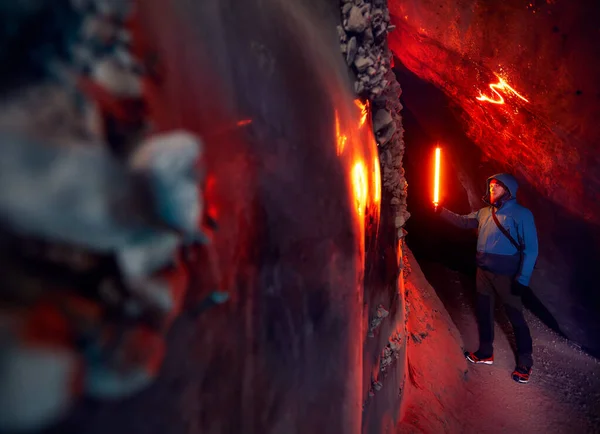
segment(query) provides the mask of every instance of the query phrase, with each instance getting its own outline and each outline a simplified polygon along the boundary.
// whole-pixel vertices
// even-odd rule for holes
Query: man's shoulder
[[[518,203],[515,203],[513,207],[511,207],[511,212],[522,217],[533,217],[533,215],[531,211],[526,207]]]

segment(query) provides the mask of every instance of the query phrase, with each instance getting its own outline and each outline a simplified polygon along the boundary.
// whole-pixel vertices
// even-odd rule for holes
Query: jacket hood
[[[489,190],[489,186],[490,182],[494,179],[504,185],[508,191],[509,195],[503,202],[516,199],[517,192],[518,188],[518,183],[516,179],[511,175],[506,173],[499,173],[488,178],[486,182],[486,193],[483,199],[484,202],[491,205],[490,198]],[[502,206],[499,203],[498,206]]]

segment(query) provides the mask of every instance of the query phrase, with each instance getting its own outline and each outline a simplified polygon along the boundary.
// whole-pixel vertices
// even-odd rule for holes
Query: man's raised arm
[[[479,210],[466,215],[459,215],[454,213],[450,211],[443,207],[440,212],[441,217],[455,226],[464,229],[473,229],[478,227],[479,221]]]

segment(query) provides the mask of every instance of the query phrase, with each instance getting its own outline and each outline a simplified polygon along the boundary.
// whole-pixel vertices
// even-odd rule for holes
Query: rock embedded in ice
[[[346,30],[353,32],[360,33],[364,32],[368,25],[368,21],[366,17],[362,13],[361,9],[355,6],[353,6],[349,12],[346,27],[345,25]]]
[[[350,65],[354,62],[357,52],[357,38],[353,36],[348,42],[346,52],[346,61],[348,65]]]
[[[364,72],[369,66],[373,65],[373,61],[369,58],[362,55],[358,55],[355,60],[354,63],[355,67],[357,68],[358,72]]]
[[[374,131],[377,133],[378,132],[392,123],[393,119],[391,115],[388,110],[383,109],[379,109],[376,113],[374,117],[373,124]]]

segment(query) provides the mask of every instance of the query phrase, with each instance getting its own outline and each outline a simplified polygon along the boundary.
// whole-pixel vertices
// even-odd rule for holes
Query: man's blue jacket
[[[483,200],[490,205],[468,215],[457,215],[444,208],[440,211],[442,217],[456,226],[462,228],[478,228],[477,255],[477,266],[485,270],[498,274],[514,276],[517,281],[524,285],[528,285],[538,254],[538,242],[536,228],[532,213],[526,208],[517,203],[516,198],[518,184],[515,178],[509,174],[501,173],[487,179],[487,193]],[[496,209],[496,215],[500,223],[521,247],[523,255],[521,261],[521,254],[497,226],[492,217],[492,206],[489,201],[489,183],[493,179],[501,183],[508,191],[506,196],[494,205]]]

